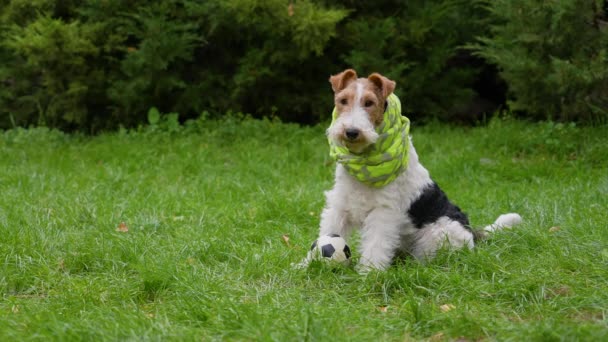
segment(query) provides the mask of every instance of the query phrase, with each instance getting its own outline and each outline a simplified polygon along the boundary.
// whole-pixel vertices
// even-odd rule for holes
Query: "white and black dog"
[[[375,72],[367,78],[358,78],[355,70],[349,69],[329,78],[335,97],[335,105],[332,124],[326,131],[331,147],[345,152],[337,158],[334,187],[326,193],[326,205],[321,216],[319,236],[337,234],[348,240],[353,229],[360,229],[361,234],[359,272],[366,272],[372,269],[385,270],[397,254],[407,254],[419,259],[431,259],[442,246],[454,248],[473,248],[475,238],[481,234],[520,223],[521,217],[514,213],[502,215],[492,224],[480,230],[480,234],[471,229],[467,216],[455,205],[450,202],[445,194],[431,178],[428,171],[421,165],[409,135],[409,120],[401,115],[400,102],[393,93],[396,83]],[[392,132],[402,144],[388,143],[403,151],[392,151],[384,154],[387,159],[401,157],[401,153],[407,153],[402,166],[392,168],[394,174],[388,182],[380,186],[371,184],[356,175],[357,169],[348,165],[348,160],[365,158],[373,150],[377,151],[379,142],[390,128],[387,115],[391,109],[398,110],[398,116],[407,124],[407,129],[400,127]],[[306,266],[311,259],[311,253],[299,266]]]

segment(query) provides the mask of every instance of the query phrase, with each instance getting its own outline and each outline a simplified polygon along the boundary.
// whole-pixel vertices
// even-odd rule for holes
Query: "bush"
[[[268,114],[279,111],[284,119],[293,120],[298,115],[320,110],[311,98],[320,94],[322,89],[315,89],[314,77],[330,73],[331,63],[316,63],[328,42],[335,34],[335,24],[346,16],[346,11],[327,9],[306,0],[291,4],[281,0],[259,2],[248,0],[211,1],[165,0],[151,3],[147,1],[36,1],[14,0],[0,3],[0,56],[5,63],[0,64],[0,126],[37,124],[66,129],[87,129],[92,131],[124,125],[131,126],[145,121],[148,109],[154,105],[164,112],[180,112],[182,120],[199,115],[202,111],[221,112],[232,110]]]
[[[474,2],[459,0],[445,0],[441,1],[379,1],[375,2],[363,1],[344,1],[344,5],[349,4],[355,10],[339,35],[345,40],[345,45],[342,49],[345,63],[368,73],[380,70],[397,82],[397,92],[408,115],[416,119],[435,118],[450,120],[463,115],[468,116],[480,113],[468,113],[472,103],[478,101],[480,97],[474,84],[485,67],[480,60],[475,60],[460,47],[484,32],[486,25],[484,21],[485,10]],[[496,103],[487,110],[493,111],[500,103]]]
[[[524,111],[535,117],[569,120],[606,117],[607,44],[604,15],[599,1],[566,0],[558,2],[492,1],[437,0],[430,1],[276,0],[161,0],[157,1],[85,0],[9,0],[0,3],[0,127],[43,125],[68,130],[86,130],[91,132],[123,126],[132,127],[146,122],[148,110],[153,107],[164,113],[178,113],[180,123],[205,111],[215,115],[229,111],[249,113],[256,117],[268,116],[303,123],[312,123],[328,119],[332,104],[328,76],[352,66],[362,75],[378,71],[396,80],[405,112],[414,119],[475,120],[483,113],[491,113],[504,102],[505,87],[488,61],[497,65],[508,85],[512,109]],[[478,45],[473,45],[476,36],[483,36]],[[475,57],[465,47],[475,47]]]
[[[526,112],[530,117],[557,120],[600,120],[605,122],[608,117],[608,24],[606,16],[608,12],[608,2],[576,0],[556,1],[492,0],[487,2],[487,6],[494,20],[490,35],[480,39],[481,44],[474,46],[478,55],[499,66],[502,76],[509,85],[509,105],[512,110]]]

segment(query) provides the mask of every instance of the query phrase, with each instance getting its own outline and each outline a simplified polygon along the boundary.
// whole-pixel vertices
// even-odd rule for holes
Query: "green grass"
[[[317,231],[319,213],[324,204],[323,191],[332,186],[333,165],[329,162],[322,127],[303,128],[274,122],[230,119],[224,122],[198,122],[172,133],[149,129],[136,132],[120,132],[92,137],[70,136],[42,129],[14,130],[0,134],[0,340],[257,340],[296,341],[300,340],[389,341],[418,340],[581,340],[596,341],[608,339],[608,158],[606,126],[593,128],[494,120],[484,127],[465,128],[436,125],[411,128],[421,160],[452,200],[465,209],[476,227],[492,222],[500,213],[520,212],[526,222],[514,230],[501,232],[472,251],[444,252],[426,266],[408,259],[386,271],[360,276],[351,268],[330,269],[316,263],[306,270],[293,270],[289,265],[303,258]],[[116,231],[122,221],[128,226],[128,232]],[[440,309],[446,303],[454,306],[447,313]],[[281,239],[288,234],[289,246]]]

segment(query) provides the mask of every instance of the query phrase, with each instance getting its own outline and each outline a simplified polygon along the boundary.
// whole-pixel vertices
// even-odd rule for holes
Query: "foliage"
[[[332,186],[333,167],[327,164],[327,143],[322,126],[306,127],[228,115],[219,120],[193,120],[174,131],[162,126],[162,113],[156,126],[96,135],[68,134],[46,128],[13,129],[0,133],[0,256],[0,341],[18,341],[32,339],[57,341],[106,340],[248,340],[261,341],[323,340],[342,341],[465,340],[532,341],[563,340],[605,341],[608,337],[606,322],[608,294],[605,290],[608,261],[608,232],[605,221],[608,196],[606,128],[523,122],[507,119],[490,120],[488,126],[464,129],[435,123],[412,131],[418,153],[433,176],[451,198],[468,212],[474,226],[482,226],[508,210],[519,212],[526,222],[515,229],[504,231],[470,251],[444,252],[428,264],[406,259],[385,272],[359,276],[352,267],[332,270],[317,264],[306,270],[293,270],[290,264],[301,260],[318,232],[319,215],[324,204],[323,191]],[[355,260],[359,257],[356,239],[351,244]]]
[[[606,3],[600,0],[530,1],[493,0],[487,2],[487,6],[494,19],[491,36],[480,38],[480,43],[476,47],[478,55],[499,66],[501,70],[501,76],[508,82],[510,96],[509,107],[515,111],[526,111],[531,117],[559,120],[608,120],[608,8],[601,8]]]
[[[260,2],[247,0],[211,1],[166,0],[152,3],[145,1],[126,2],[117,0],[69,2],[48,0],[32,2],[17,0],[0,3],[0,57],[7,62],[0,64],[0,80],[5,86],[0,89],[0,126],[38,124],[66,129],[87,128],[94,131],[119,125],[133,126],[146,120],[146,111],[153,105],[163,111],[180,113],[183,119],[197,116],[204,110],[214,111],[232,109],[267,115],[280,109],[285,119],[313,111],[309,95],[305,92],[298,97],[291,94],[311,88],[315,61],[335,33],[335,24],[346,15],[346,11],[327,9],[306,0],[289,5],[281,0]],[[294,81],[299,78],[308,82],[305,88]],[[329,75],[329,68],[320,73]]]
[[[362,76],[378,71],[396,80],[406,114],[419,121],[429,119],[474,121],[503,105],[508,84],[512,109],[525,112],[533,117],[567,120],[593,120],[606,117],[606,59],[606,9],[599,1],[566,0],[553,2],[434,0],[430,1],[276,0],[215,0],[107,1],[10,0],[0,3],[0,128],[37,125],[92,132],[121,127],[134,127],[147,121],[147,110],[155,106],[160,112],[177,113],[180,122],[197,117],[204,111],[218,116],[229,111],[249,113],[257,117],[268,116],[301,123],[315,123],[327,118],[331,109],[331,95],[327,77],[347,67],[355,67]],[[499,67],[504,80],[499,79],[493,63]],[[467,47],[475,47],[477,56],[473,56]]]
[[[397,92],[403,103],[404,109],[410,117],[421,119],[438,118],[446,120],[460,114],[471,115],[465,112],[478,95],[473,86],[482,68],[459,47],[473,39],[476,34],[482,34],[485,29],[484,21],[485,11],[474,2],[459,0],[444,0],[442,1],[381,1],[377,2],[359,1],[343,1],[344,5],[355,10],[340,35],[346,43],[343,49],[344,63],[367,73],[380,70],[385,74],[397,81]]]
[[[79,22],[65,23],[58,19],[43,16],[20,30],[13,28],[12,37],[6,43],[18,56],[25,58],[16,60],[13,70],[17,73],[11,75],[13,86],[9,87],[16,95],[13,102],[9,102],[5,109],[17,113],[24,112],[28,116],[35,116],[38,125],[60,126],[62,120],[79,125],[83,124],[88,112],[86,97],[95,92],[94,85],[89,80],[95,72],[87,60],[96,58],[100,51],[87,37],[89,27],[81,25]]]

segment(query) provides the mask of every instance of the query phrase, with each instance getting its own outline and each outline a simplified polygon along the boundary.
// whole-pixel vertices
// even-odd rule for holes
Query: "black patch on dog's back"
[[[424,188],[419,198],[414,201],[408,211],[410,217],[416,228],[421,228],[426,224],[434,222],[442,216],[446,216],[451,219],[460,223],[465,227],[469,227],[469,221],[465,213],[462,212],[460,208],[450,202],[445,194],[434,181],[433,183]]]

